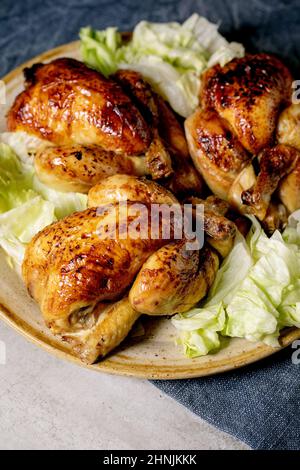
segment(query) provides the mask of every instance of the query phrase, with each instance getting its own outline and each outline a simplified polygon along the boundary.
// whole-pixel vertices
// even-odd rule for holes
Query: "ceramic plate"
[[[70,360],[84,367],[88,367],[95,371],[131,376],[155,379],[173,379],[199,377],[218,373],[234,369],[259,360],[272,354],[278,350],[259,343],[252,343],[239,339],[232,339],[227,341],[218,353],[199,358],[191,359],[185,358],[180,347],[175,344],[176,332],[170,321],[166,319],[152,319],[148,317],[142,319],[145,335],[131,335],[114,353],[98,364],[90,366],[85,366],[74,356],[68,346],[53,336],[45,326],[38,307],[35,303],[27,294],[21,279],[7,264],[4,254],[0,252],[0,318],[31,341],[61,358]],[[7,75],[4,79],[6,86],[6,106],[0,106],[0,132],[6,129],[5,114],[15,97],[23,88],[23,79],[22,70],[36,62],[50,61],[55,58],[65,56],[79,58],[79,42],[74,42],[57,48],[36,57]],[[292,343],[295,339],[300,338],[300,330],[294,329],[286,329],[281,336],[281,346],[285,347]]]

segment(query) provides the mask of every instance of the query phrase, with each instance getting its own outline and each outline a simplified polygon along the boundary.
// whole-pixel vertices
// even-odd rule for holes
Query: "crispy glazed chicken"
[[[119,173],[138,175],[149,175],[156,180],[165,180],[165,184],[178,193],[199,193],[202,187],[201,178],[194,168],[190,159],[183,130],[173,112],[142,78],[140,74],[130,71],[120,71],[115,76],[108,79],[76,60],[64,58],[55,60],[48,64],[37,64],[25,70],[26,88],[16,99],[8,114],[8,129],[12,131],[25,131],[46,140],[55,146],[43,147],[36,156],[35,164],[39,178],[50,186],[63,191],[75,190],[84,192],[108,175]]]
[[[115,81],[107,79],[97,72],[85,66],[82,62],[73,59],[61,58],[46,64],[37,64],[29,69],[25,69],[25,90],[16,99],[8,115],[8,129],[12,131],[25,131],[47,140],[57,145],[70,145],[77,144],[88,145],[93,144],[98,145],[110,151],[132,155],[139,155],[146,152],[151,142],[151,132],[144,118],[120,86]]]
[[[47,140],[50,144],[37,151],[34,162],[37,174],[44,183],[63,191],[76,191],[88,193],[88,209],[53,224],[36,235],[26,249],[23,267],[23,276],[29,292],[39,304],[46,322],[52,332],[71,344],[76,354],[89,364],[106,355],[123,341],[140,315],[170,315],[188,311],[206,296],[215,278],[220,262],[232,249],[237,229],[247,232],[247,224],[242,216],[232,221],[233,207],[242,213],[254,214],[270,233],[284,223],[289,212],[300,207],[300,168],[299,109],[290,104],[292,78],[288,70],[277,58],[264,54],[235,59],[223,67],[216,65],[204,74],[200,99],[202,105],[185,122],[186,138],[176,115],[137,72],[119,71],[109,79],[71,59],[59,59],[49,64],[35,66],[26,73],[26,89],[16,100],[8,116],[9,130],[24,130]],[[180,200],[190,203],[193,221],[201,221],[205,235],[205,245],[187,249],[187,238],[175,236],[176,221],[161,215],[158,235],[152,231],[153,205],[181,206]],[[201,199],[202,176],[213,195]],[[195,204],[204,205],[204,213],[197,213]],[[166,238],[164,229],[167,225],[170,232]]]
[[[146,213],[149,233],[143,238],[131,237],[122,221],[127,219],[127,208],[103,199],[102,205],[89,208],[82,212],[76,213],[46,228],[35,236],[27,248],[23,264],[23,276],[30,294],[39,304],[46,322],[50,329],[71,342],[80,349],[83,360],[93,361],[100,355],[115,347],[128,333],[133,323],[138,316],[125,301],[113,307],[113,319],[104,321],[105,331],[99,326],[104,318],[101,313],[105,306],[100,303],[121,299],[126,293],[138,271],[152,253],[169,241],[162,238],[161,231],[158,238],[152,238],[150,230],[151,212]],[[96,349],[89,351],[85,348],[85,336],[94,334],[98,334]],[[131,223],[135,222],[140,215],[135,211],[130,212],[130,207],[135,203],[128,200],[127,204]],[[104,341],[106,347],[102,350],[102,333],[107,334],[107,328],[111,328],[109,345]],[[118,318],[119,305],[124,314],[125,324]],[[158,185],[149,181],[149,190],[154,193]],[[163,188],[158,188],[160,193],[165,192],[167,201],[171,195]]]
[[[201,250],[186,250],[185,245],[185,241],[180,241],[164,246],[149,257],[140,270],[134,283],[130,291],[129,298],[130,302],[134,309],[142,313],[150,315],[169,315],[176,312],[184,312],[189,310],[196,304],[195,300],[205,297],[214,279],[219,266],[219,260],[217,254],[208,247]]]
[[[238,139],[231,131],[227,123],[222,119],[213,111],[207,110],[203,110],[199,108],[194,114],[187,119],[186,124],[186,130],[191,154],[193,158],[195,166],[203,176],[207,184],[213,193],[217,196],[224,199],[228,199],[228,193],[234,181],[248,162],[249,155],[240,143]]]
[[[114,175],[104,180],[90,190],[88,196],[88,203],[89,207],[97,207],[103,204],[103,200],[107,203],[113,203],[128,201],[141,202],[147,204],[166,204],[170,205],[174,204],[178,204],[178,201],[172,193],[160,185],[143,178],[139,178],[127,175]]]
[[[204,75],[200,99],[201,108],[186,120],[185,127],[190,151],[195,165],[213,193],[224,199],[241,212],[254,214],[266,225],[269,232],[273,226],[279,227],[286,222],[286,213],[280,201],[284,204],[288,212],[300,207],[300,196],[297,189],[299,157],[300,143],[298,135],[300,110],[293,105],[280,114],[283,108],[289,105],[292,91],[292,78],[288,69],[275,57],[263,53],[233,60],[223,67],[217,65],[208,70]]]
[[[288,69],[275,57],[263,54],[247,55],[243,58],[235,59],[223,67],[217,65],[208,70],[203,77],[203,83],[201,101],[205,109],[214,109],[221,118],[225,119],[245,149],[252,154],[256,154],[267,146],[271,144],[274,138],[274,132],[281,107],[289,103],[291,94],[292,78]]]
[[[35,156],[34,163],[36,172],[40,180],[45,184],[60,191],[72,191],[85,193],[102,179],[115,174],[143,175],[147,174],[147,166],[144,158],[124,155],[121,157],[117,153],[107,151],[98,146],[94,145],[85,146],[79,144],[75,146],[52,146],[39,150]]]
[[[141,178],[125,175],[115,175],[107,178],[89,191],[89,209],[69,216],[47,227],[34,237],[27,247],[23,265],[23,276],[30,294],[39,304],[48,327],[56,334],[71,344],[75,352],[83,360],[90,363],[105,355],[114,348],[126,337],[137,318],[143,313],[151,315],[164,315],[187,311],[206,295],[215,277],[219,264],[217,252],[208,245],[201,249],[186,250],[184,239],[174,240],[174,223],[172,219],[169,239],[162,237],[162,231],[166,221],[163,216],[160,225],[159,237],[153,237],[150,231],[152,211],[136,213],[136,203],[142,203],[148,209],[152,203],[169,205],[178,203],[174,195],[166,189],[154,182]],[[234,238],[234,225],[224,217],[224,203],[212,198],[208,203],[212,214],[221,225],[213,230],[219,240]],[[122,216],[128,215],[134,226],[139,225],[141,213],[148,224],[145,237],[138,238],[122,222]],[[233,225],[229,231],[227,222]],[[116,219],[116,207],[119,211]]]
[[[116,219],[117,210],[122,210],[122,206],[115,204],[110,204],[99,207],[93,207],[79,213],[74,214],[46,228],[33,239],[26,253],[23,269],[23,273],[30,293],[40,304],[45,317],[51,326],[67,326],[69,315],[96,304],[99,301],[116,299],[122,295],[133,280],[136,273],[150,254],[169,240],[151,239],[150,230],[147,238],[134,240],[126,236],[125,228]],[[134,221],[137,217],[132,212],[131,217]],[[130,212],[130,201],[128,208]]]

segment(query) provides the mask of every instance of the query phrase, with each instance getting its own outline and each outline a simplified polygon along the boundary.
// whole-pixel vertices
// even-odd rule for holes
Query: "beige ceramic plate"
[[[229,340],[222,350],[216,354],[194,359],[188,359],[183,356],[181,348],[175,345],[175,331],[168,319],[152,319],[146,318],[143,322],[145,329],[145,335],[128,338],[115,353],[98,364],[89,367],[93,370],[101,372],[156,379],[174,379],[198,377],[218,373],[240,367],[256,361],[279,351],[261,344],[256,344],[238,339]],[[73,356],[68,346],[58,340],[45,328],[41,315],[37,306],[28,296],[21,280],[7,264],[4,254],[0,252],[0,317],[29,340],[61,358],[67,359],[84,366],[79,360]],[[0,131],[5,131],[5,115],[14,98],[23,88],[23,82],[22,69],[36,62],[46,61],[63,56],[79,58],[78,41],[60,47],[40,55],[12,72],[5,77],[7,97],[7,105],[0,108]],[[300,330],[290,329],[282,334],[281,343],[284,348],[294,340],[300,337]]]

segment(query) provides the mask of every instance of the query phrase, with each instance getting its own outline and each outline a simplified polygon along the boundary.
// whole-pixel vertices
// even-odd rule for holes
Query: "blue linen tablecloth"
[[[57,45],[76,39],[79,28],[85,25],[91,25],[98,28],[115,25],[125,31],[131,30],[140,19],[147,19],[153,21],[182,21],[195,11],[213,21],[221,24],[220,29],[229,39],[242,41],[249,51],[264,51],[280,54],[292,68],[296,78],[300,78],[300,0],[245,0],[178,0],[142,0],[65,0],[0,0],[0,77],[26,60]],[[257,364],[229,373],[213,377],[194,380],[153,382],[163,391],[215,426],[239,438],[255,449],[300,449],[300,365],[292,364],[293,349],[289,348]]]

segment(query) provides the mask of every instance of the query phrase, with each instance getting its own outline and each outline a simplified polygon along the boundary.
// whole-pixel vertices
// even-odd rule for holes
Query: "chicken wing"
[[[158,98],[150,86],[137,71],[125,70],[120,70],[114,75],[114,79],[120,84],[122,88],[135,104],[141,112],[153,133],[152,141],[145,155],[149,170],[149,171],[153,178],[157,180],[163,178],[169,177],[173,173],[172,162],[168,147],[167,146],[162,139],[158,130],[159,115],[158,108]]]
[[[226,120],[246,150],[255,155],[273,142],[278,117],[282,106],[287,105],[290,101],[292,86],[292,78],[290,72],[280,60],[273,56],[265,54],[257,54],[255,55],[247,55],[243,58],[234,59],[223,67],[217,65],[208,70],[204,75],[200,101],[205,108],[216,110],[219,116]]]
[[[195,169],[190,158],[186,141],[183,129],[174,113],[166,102],[152,90],[150,86],[142,77],[139,73],[128,70],[121,70],[116,73],[114,77],[123,88],[140,110],[151,128],[154,129],[154,139],[146,155],[147,160],[151,175],[155,179],[159,179],[171,176],[168,182],[166,183],[167,187],[177,194],[183,195],[188,192],[198,194],[201,192],[202,186],[201,178]]]
[[[148,170],[147,165],[143,157],[120,155],[114,152],[107,151],[98,146],[94,145],[85,146],[79,144],[71,146],[52,146],[44,148],[37,152],[34,159],[34,165],[38,178],[45,184],[50,187],[60,191],[71,191],[87,193],[89,189],[108,176],[118,174],[141,175],[147,174]]]
[[[178,242],[174,242],[163,247],[150,256],[142,267],[130,291],[129,300],[133,308],[141,313],[151,315],[166,315],[188,311],[206,295],[214,279],[219,266],[218,256],[209,248],[205,248],[201,250],[186,250],[185,240]]]
[[[266,215],[262,222],[262,226],[267,234],[271,235],[277,230],[281,231],[285,228],[288,221],[288,214],[285,206],[276,200],[275,202],[271,201],[268,208]]]
[[[88,207],[95,207],[100,206],[103,204],[130,201],[139,202],[151,205],[152,204],[178,204],[178,201],[172,193],[157,183],[146,179],[146,178],[127,175],[115,175],[107,178],[100,183],[96,185],[89,191],[88,198]]]

